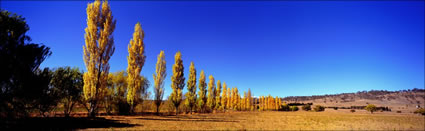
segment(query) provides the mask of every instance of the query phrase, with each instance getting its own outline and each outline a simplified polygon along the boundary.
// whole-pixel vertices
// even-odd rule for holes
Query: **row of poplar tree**
[[[83,93],[88,106],[89,116],[95,117],[98,108],[99,101],[103,100],[108,92],[109,65],[108,61],[115,51],[114,40],[112,34],[115,28],[116,20],[113,19],[112,13],[108,1],[97,1],[88,4],[87,11],[87,26],[85,29],[85,46],[83,46],[84,56],[84,60],[87,71],[83,76],[84,82]],[[229,89],[224,81],[222,86],[220,79],[216,84],[213,75],[209,75],[208,91],[207,88],[206,77],[204,71],[201,71],[198,83],[199,90],[196,94],[197,86],[197,73],[193,61],[190,65],[189,78],[187,81],[187,92],[183,101],[183,88],[186,86],[184,74],[184,67],[180,51],[175,54],[175,62],[172,67],[173,73],[171,77],[172,83],[172,91],[168,99],[174,105],[177,115],[180,104],[184,103],[190,110],[197,109],[201,112],[209,112],[215,110],[233,109],[236,110],[255,110],[254,103],[250,90],[241,97],[236,87]],[[126,72],[127,76],[122,80],[126,82],[126,91],[122,88],[118,88],[118,90],[112,93],[116,93],[121,99],[125,99],[130,109],[130,113],[134,113],[134,109],[139,102],[149,86],[147,79],[140,75],[146,59],[144,43],[144,33],[139,22],[137,23],[134,30],[133,37],[130,41],[128,48],[129,55],[127,56],[128,64]],[[164,51],[161,51],[157,58],[156,69],[153,75],[154,81],[154,103],[156,107],[157,114],[163,99],[164,89],[164,80],[166,76],[166,64]],[[266,98],[262,97],[260,103],[271,103],[269,104],[261,104],[260,109],[276,109],[280,103],[280,99]],[[109,91],[109,96],[111,96],[111,91]]]

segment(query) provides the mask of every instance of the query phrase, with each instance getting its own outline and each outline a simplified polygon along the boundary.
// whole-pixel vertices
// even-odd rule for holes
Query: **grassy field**
[[[157,116],[153,115],[135,116],[102,116],[107,120],[111,120],[131,125],[131,126],[120,127],[92,128],[85,128],[88,129],[114,130],[118,129],[131,130],[135,129],[140,130],[206,130],[210,129],[219,130],[424,130],[425,117],[423,116],[411,114],[385,113],[380,112],[372,114],[362,111],[351,113],[347,110],[331,110],[323,112],[307,112],[303,111],[293,112],[279,112],[275,111],[257,112],[231,112],[225,113],[203,114],[182,115],[174,116]]]

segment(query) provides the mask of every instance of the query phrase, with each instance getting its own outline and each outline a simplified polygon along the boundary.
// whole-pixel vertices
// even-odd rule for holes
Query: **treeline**
[[[341,99],[341,102],[350,102],[355,101],[353,100],[357,98],[361,99],[380,100],[392,100],[397,99],[396,96],[400,97],[404,97],[407,99],[415,99],[415,97],[419,97],[425,99],[425,95],[417,95],[417,96],[413,93],[425,93],[425,89],[421,89],[416,88],[412,89],[396,91],[377,90],[365,91],[359,91],[355,93],[343,93],[339,94],[323,95],[303,96],[290,96],[283,98],[283,100],[288,101],[302,101],[313,100],[329,98],[336,98]]]
[[[164,105],[164,80],[167,75],[166,68],[165,54],[162,50],[157,57],[156,69],[153,75],[153,94],[147,91],[151,84],[146,77],[140,74],[143,68],[146,58],[145,54],[144,33],[140,23],[135,24],[133,36],[128,45],[128,54],[127,59],[128,65],[126,70],[113,73],[109,72],[109,61],[115,50],[113,34],[116,23],[109,5],[107,1],[96,0],[95,2],[89,3],[86,10],[87,14],[87,25],[84,36],[85,40],[83,60],[86,68],[85,73],[78,68],[62,67],[51,69],[47,68],[39,69],[40,64],[52,54],[49,48],[41,44],[31,43],[30,37],[25,34],[29,27],[21,16],[1,10],[1,44],[0,49],[2,65],[0,85],[1,89],[0,110],[1,117],[13,118],[27,116],[37,110],[42,116],[47,116],[47,113],[53,110],[63,110],[65,116],[69,117],[75,107],[84,107],[90,117],[95,117],[100,110],[104,110],[108,114],[136,114],[136,106],[148,103],[143,101],[151,101],[156,109],[156,113],[160,113],[160,107]],[[216,79],[211,75],[207,76],[202,69],[198,79],[194,61],[190,64],[188,81],[184,76],[184,68],[181,51],[174,55],[175,60],[172,67],[171,82],[172,91],[166,102],[174,107],[176,115],[180,112],[181,106],[185,107],[185,111],[205,113],[216,111],[220,112],[231,110],[237,111],[270,110],[278,110],[282,103],[280,98],[268,96],[260,99],[254,99],[250,89],[241,95],[237,87],[229,88],[225,82]],[[183,94],[184,87],[187,87],[187,93]]]

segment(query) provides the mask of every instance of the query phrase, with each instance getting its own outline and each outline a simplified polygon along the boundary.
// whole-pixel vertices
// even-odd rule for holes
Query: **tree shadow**
[[[149,120],[166,121],[182,121],[199,122],[238,122],[240,121],[232,120],[228,120],[221,118],[200,118],[189,116],[161,116],[156,118],[148,117],[137,118],[135,119],[145,120]]]
[[[0,129],[15,130],[29,129],[32,130],[73,130],[77,129],[98,128],[121,128],[126,127],[143,126],[141,125],[135,124],[121,123],[117,120],[110,120],[103,118],[97,118],[77,117],[73,118],[57,117],[50,117],[46,118],[38,117],[29,117],[31,118],[27,118],[12,120],[1,120],[0,123]]]

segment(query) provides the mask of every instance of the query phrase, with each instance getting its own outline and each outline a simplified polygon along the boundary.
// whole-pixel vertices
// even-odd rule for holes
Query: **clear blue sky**
[[[375,89],[380,90],[398,90],[424,87],[424,1],[410,2],[391,1],[383,2],[360,1],[342,2],[314,2],[310,1],[298,2],[290,2],[286,1],[274,2],[243,1],[223,2],[212,1],[206,2],[196,2],[164,1],[160,2],[148,1],[130,1],[124,2],[110,1],[113,15],[117,21],[116,29],[114,33],[116,50],[110,61],[111,71],[125,70],[127,66],[127,46],[131,37],[136,23],[140,21],[145,32],[145,42],[147,59],[141,74],[147,77],[152,81],[152,75],[155,69],[156,58],[161,49],[165,51],[167,64],[167,77],[165,83],[166,97],[171,91],[171,68],[174,61],[174,55],[179,49],[182,53],[185,69],[185,75],[187,79],[190,61],[194,61],[199,76],[200,69],[205,71],[207,75],[212,75],[218,80],[224,81],[231,87],[237,86],[241,92],[251,88],[255,96],[263,95],[284,96],[315,95],[362,91]],[[86,25],[86,11],[87,1],[61,1],[57,2],[43,1],[39,2],[17,1],[0,1],[1,8],[24,16],[31,29],[28,33],[36,43],[43,43],[51,48],[53,54],[43,63],[41,67],[75,66],[85,70],[83,61],[84,29]]]

